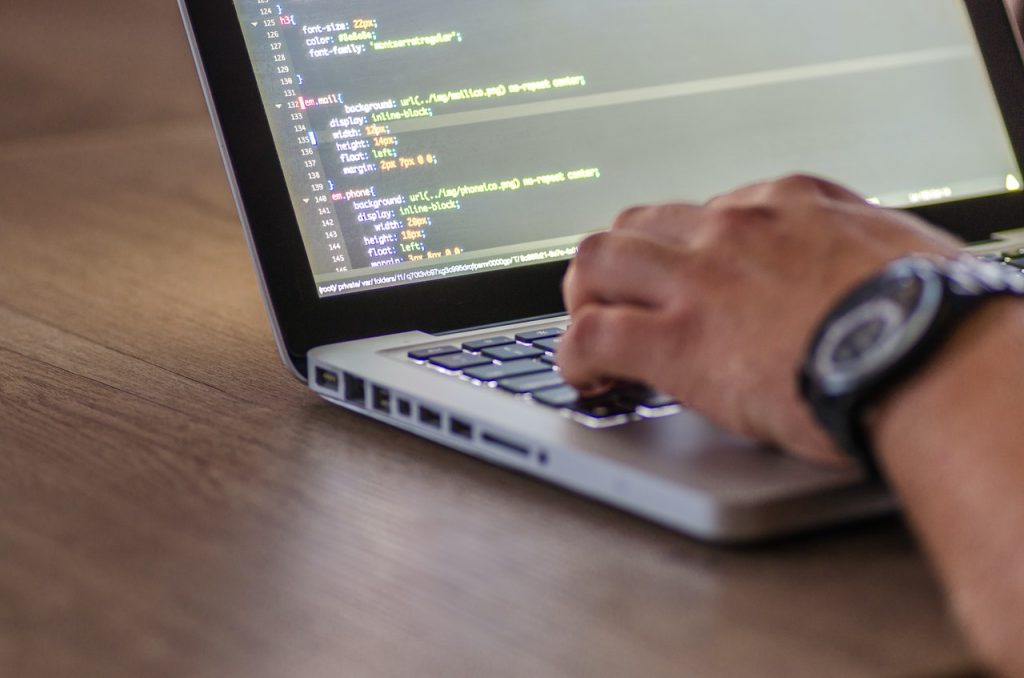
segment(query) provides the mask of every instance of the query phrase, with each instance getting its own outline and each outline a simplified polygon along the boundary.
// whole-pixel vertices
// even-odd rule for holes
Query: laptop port
[[[404,417],[412,417],[412,404],[408,400],[399,398],[397,402],[397,406],[398,414]]]
[[[386,413],[390,413],[391,407],[391,395],[390,390],[379,386],[374,386],[372,390],[373,398],[373,406],[375,410]]]
[[[344,396],[346,401],[357,405],[365,406],[366,396],[366,385],[365,380],[354,376],[348,373],[344,373]]]
[[[450,430],[453,435],[468,440],[472,438],[472,426],[468,423],[458,419],[453,418],[450,422]]]
[[[339,387],[339,379],[338,374],[320,367],[317,367],[315,373],[315,381],[318,386],[334,391],[338,391]]]
[[[436,411],[423,407],[421,407],[419,411],[419,421],[423,424],[435,428],[440,428],[442,420],[441,414]]]
[[[522,457],[527,457],[531,454],[529,448],[526,446],[503,437],[500,437],[490,433],[484,433],[482,436],[483,441],[493,447],[499,448],[507,452],[511,452]]]

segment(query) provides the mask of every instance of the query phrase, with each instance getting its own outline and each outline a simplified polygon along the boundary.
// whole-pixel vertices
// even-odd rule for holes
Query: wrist
[[[1006,377],[1006,363],[1020,353],[1024,332],[1024,302],[1014,298],[993,298],[981,309],[964,320],[941,349],[918,371],[896,386],[869,409],[865,417],[869,438],[873,441],[879,465],[888,473],[920,447],[947,444],[950,431],[971,428],[987,413],[984,402],[976,397],[979,392],[998,389]],[[970,442],[957,439],[957,448]]]
[[[877,477],[880,472],[876,436],[870,416],[910,383],[920,383],[919,374],[932,372],[936,362],[941,362],[956,334],[967,334],[966,328],[986,326],[984,318],[972,324],[978,315],[990,316],[992,306],[1002,299],[1020,299],[1024,292],[1024,279],[1004,267],[981,262],[966,256],[945,260],[935,260],[917,256],[896,260],[878,275],[855,287],[826,317],[813,340],[800,376],[801,391],[819,420],[848,455],[861,463],[870,477]],[[974,352],[975,342],[966,344]],[[964,347],[963,338],[957,344]]]

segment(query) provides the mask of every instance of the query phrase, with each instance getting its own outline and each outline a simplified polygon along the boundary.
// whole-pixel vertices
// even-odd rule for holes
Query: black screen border
[[[441,333],[563,313],[560,284],[568,263],[564,261],[469,275],[320,299],[306,251],[233,0],[179,0],[209,103],[238,202],[282,346],[297,371],[304,375],[307,351],[320,345],[416,330]],[[1024,68],[1007,8],[1001,0],[963,0],[973,21],[1019,164],[1024,168]],[[1024,192],[921,207],[910,210],[967,240],[982,240],[997,230],[1024,225]]]

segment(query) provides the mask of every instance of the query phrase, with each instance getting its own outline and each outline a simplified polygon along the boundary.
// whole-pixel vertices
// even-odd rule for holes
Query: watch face
[[[887,370],[921,339],[938,311],[942,296],[942,281],[934,271],[924,267],[906,263],[891,268],[871,284],[859,290],[842,304],[827,326],[817,346],[813,359],[813,369],[822,388],[828,395],[842,395],[850,392],[874,376]]]

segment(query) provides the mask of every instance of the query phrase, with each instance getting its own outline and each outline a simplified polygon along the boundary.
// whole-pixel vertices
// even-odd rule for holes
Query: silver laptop
[[[1002,0],[780,0],[759,4],[734,0],[520,0],[514,3],[482,3],[477,0],[180,0],[181,6],[284,363],[319,396],[337,405],[468,454],[542,479],[706,540],[732,542],[763,539],[890,511],[894,501],[860,474],[814,467],[725,432],[652,389],[631,384],[602,399],[586,400],[562,382],[553,358],[566,323],[558,285],[581,237],[607,226],[620,209],[636,203],[703,200],[744,183],[797,171],[821,174],[853,186],[881,206],[910,209],[981,246],[980,253],[1019,264],[1024,243],[991,234],[1023,226],[1024,70]]]

